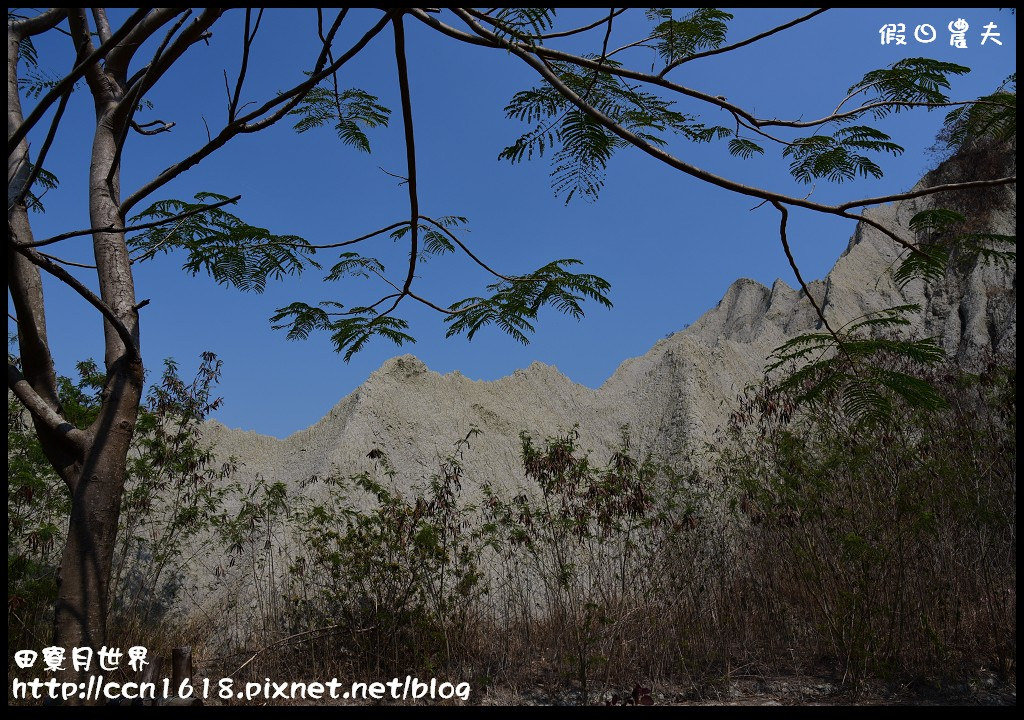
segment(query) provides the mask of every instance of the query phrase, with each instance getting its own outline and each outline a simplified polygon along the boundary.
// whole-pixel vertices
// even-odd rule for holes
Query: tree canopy
[[[805,283],[788,238],[790,213],[806,211],[868,224],[905,252],[900,271],[907,277],[932,273],[942,258],[924,249],[914,227],[891,227],[861,213],[865,207],[894,200],[1012,184],[1016,176],[985,176],[906,192],[822,197],[816,186],[882,177],[884,163],[904,150],[885,126],[897,112],[944,111],[950,148],[982,138],[1007,139],[1015,135],[1015,75],[979,99],[952,96],[951,85],[968,67],[928,57],[903,57],[834,89],[836,109],[810,118],[799,109],[767,113],[691,80],[686,71],[816,20],[825,10],[809,12],[745,38],[731,38],[732,14],[717,9],[650,9],[643,15],[644,33],[617,47],[610,41],[627,8],[603,10],[582,26],[563,24],[553,8],[459,9],[318,10],[305,46],[272,47],[261,39],[274,33],[263,9],[139,9],[122,16],[105,8],[9,11],[8,50],[8,286],[18,357],[9,363],[9,389],[28,410],[47,458],[73,498],[58,594],[56,636],[64,645],[100,645],[104,638],[113,553],[126,467],[144,388],[143,330],[150,298],[139,298],[135,278],[145,264],[168,252],[183,260],[182,270],[255,295],[291,275],[329,283],[275,309],[270,321],[294,340],[323,333],[345,360],[379,339],[402,345],[414,341],[408,310],[419,305],[439,314],[449,337],[496,329],[525,344],[545,308],[578,319],[589,305],[611,306],[609,282],[563,254],[553,238],[541,263],[497,267],[467,231],[455,197],[442,209],[424,201],[423,159],[431,134],[417,122],[416,76],[408,53],[411,26],[440,43],[475,46],[521,68],[530,79],[507,100],[503,113],[518,127],[497,157],[512,164],[541,157],[549,162],[551,189],[565,203],[598,198],[614,158],[625,150],[639,151],[655,167],[744,198],[774,215],[777,236],[798,283],[819,316],[822,333],[805,342],[831,348],[853,365],[843,370],[852,390],[881,383],[910,400],[929,401],[908,377],[867,376],[853,358],[878,350],[832,326]],[[383,171],[402,188],[403,202],[382,209],[375,228],[340,226],[334,238],[310,237],[289,231],[287,206],[274,228],[247,221],[237,205],[242,188],[206,187],[201,170],[228,146],[255,141],[289,125],[296,133],[328,132],[353,153],[369,152],[382,126],[398,128],[401,164]],[[104,355],[99,408],[88,418],[71,417],[61,400],[41,278],[53,278],[103,321]],[[158,88],[219,35],[231,16],[242,19],[237,70],[223,73],[224,96],[217,100],[183,97],[174,104],[153,103]],[[57,212],[48,195],[63,179],[47,169],[56,136],[71,133],[88,153],[79,170],[89,178],[77,200],[88,205],[88,223],[48,234],[36,232],[36,211]],[[706,145],[751,164],[770,154],[784,159],[797,186],[750,183],[696,161],[694,149]],[[199,113],[206,132],[196,145],[172,152],[167,165],[147,175],[136,171],[149,146],[174,129],[182,108]],[[349,71],[372,47],[389,50],[396,102],[386,103]],[[275,56],[309,52],[304,71],[279,88],[255,87],[257,55]],[[421,280],[446,256],[457,256],[487,279],[474,285],[462,272],[444,274],[444,293],[425,292]],[[291,168],[259,159],[244,171],[278,184],[303,182]],[[44,36],[74,49],[70,70],[55,69],[41,50]],[[95,119],[87,134],[64,120],[71,102],[87,98]],[[92,241],[88,261],[70,260],[64,249]],[[894,345],[885,349],[927,356],[927,348]],[[586,37],[589,49],[578,53],[573,44]],[[521,234],[544,230],[524,221]],[[501,198],[516,219],[515,199]]]

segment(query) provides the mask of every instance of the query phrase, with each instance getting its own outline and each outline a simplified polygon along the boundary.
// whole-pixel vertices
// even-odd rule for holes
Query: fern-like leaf
[[[500,37],[508,37],[528,41],[541,35],[553,28],[556,12],[555,8],[498,8],[496,13],[492,16],[496,23],[494,33]]]
[[[749,139],[741,138],[734,138],[729,141],[728,148],[730,154],[740,157],[747,160],[755,154],[764,154],[764,149]]]
[[[1014,73],[1006,81],[1007,87],[1001,88],[994,93],[979,98],[979,103],[956,108],[947,114],[944,124],[945,132],[943,137],[948,148],[954,150],[960,148],[966,141],[988,137],[1000,142],[1016,136],[1016,98]]]
[[[852,323],[834,336],[830,333],[808,333],[791,339],[773,352],[765,369],[768,374],[783,369],[784,375],[774,384],[777,390],[791,395],[796,402],[813,408],[824,403],[832,407],[841,407],[846,414],[862,425],[886,424],[894,418],[895,401],[927,411],[944,407],[945,400],[929,383],[909,372],[893,369],[894,361],[918,368],[932,367],[943,361],[946,354],[933,338],[907,340],[881,333],[911,324],[907,315],[920,309],[918,305],[904,305],[873,313]]]
[[[950,89],[950,76],[967,74],[971,70],[964,66],[928,58],[906,58],[895,63],[888,68],[868,72],[860,81],[849,88],[850,94],[865,92],[868,96],[864,103],[885,102],[905,103],[909,102],[932,103],[946,103],[950,98],[942,91]],[[901,111],[902,105],[890,105],[872,109],[876,118]]]
[[[311,89],[297,106],[288,114],[300,117],[293,128],[300,133],[329,124],[333,126],[336,133],[343,143],[368,153],[372,150],[364,128],[387,126],[391,110],[379,103],[377,96],[353,87],[336,93],[333,88],[318,86]]]
[[[551,86],[544,85],[516,93],[505,108],[506,116],[534,126],[498,154],[499,158],[515,163],[553,151],[551,178],[556,195],[565,196],[567,203],[573,196],[594,200],[604,183],[606,168],[613,154],[627,143],[567,100]],[[566,85],[606,116],[651,144],[664,146],[668,132],[679,134],[694,142],[705,142],[731,136],[733,131],[720,126],[708,126],[672,108],[673,103],[629,85],[607,71],[594,71],[563,63],[552,63],[552,67]],[[601,62],[608,67],[619,67],[618,63],[606,58]]]
[[[263,292],[268,280],[299,274],[307,267],[321,267],[312,259],[315,249],[303,238],[293,235],[277,235],[264,228],[250,225],[222,208],[207,208],[208,203],[228,200],[227,196],[202,191],[194,196],[197,202],[191,203],[173,199],[159,201],[132,218],[133,222],[166,219],[194,210],[203,211],[171,223],[146,230],[128,238],[129,250],[140,252],[136,259],[149,260],[157,254],[182,249],[188,253],[183,268],[194,275],[205,271],[220,284],[231,285],[243,291]]]
[[[652,34],[656,37],[655,48],[661,58],[668,63],[687,57],[701,51],[718,48],[726,40],[727,23],[734,18],[730,13],[714,8],[698,8],[677,19],[673,18],[673,8],[653,8],[646,11],[648,19],[657,22]]]
[[[40,168],[33,187],[37,186],[43,188],[43,192],[37,193],[32,189],[27,193],[26,200],[26,206],[29,210],[41,213],[46,211],[41,199],[47,191],[58,188],[59,180],[56,175],[48,171],[44,168]],[[29,173],[34,168],[34,164],[29,163]]]
[[[344,361],[349,362],[355,353],[359,352],[373,336],[377,336],[387,339],[399,346],[406,342],[415,343],[415,339],[406,332],[408,325],[407,321],[387,315],[376,315],[368,309],[364,314],[332,321],[330,328],[333,332],[331,338],[337,352],[344,352]]]
[[[817,135],[796,139],[783,150],[783,157],[793,157],[789,170],[795,179],[808,184],[821,177],[839,183],[854,179],[858,176],[880,178],[883,174],[881,168],[869,158],[854,151],[861,150],[890,153],[896,156],[902,154],[903,148],[892,141],[885,133],[866,126],[846,126],[836,131],[834,135]]]
[[[582,303],[589,298],[610,309],[611,303],[607,295],[611,285],[595,275],[570,273],[566,268],[580,263],[574,259],[562,259],[548,264],[528,275],[518,277],[510,281],[501,281],[488,286],[491,295],[487,297],[471,297],[453,303],[449,309],[457,312],[446,319],[449,324],[447,338],[465,332],[470,341],[481,328],[493,324],[523,344],[529,344],[528,335],[535,330],[531,321],[536,319],[541,308],[548,305],[560,312],[578,319],[583,315]]]

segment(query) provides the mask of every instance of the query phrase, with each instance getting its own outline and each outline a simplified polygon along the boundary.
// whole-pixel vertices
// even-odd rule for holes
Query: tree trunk
[[[110,422],[99,427],[77,477],[70,478],[73,490],[71,515],[68,526],[68,540],[60,560],[54,623],[54,644],[70,650],[75,647],[90,647],[97,650],[109,641],[106,635],[106,614],[111,605],[110,588],[112,568],[126,474],[126,458],[134,429],[142,383],[141,363],[133,363],[114,381],[123,386]]]
[[[139,345],[139,326],[131,264],[125,240],[123,217],[120,208],[120,175],[118,141],[127,120],[123,114],[118,118],[118,104],[124,95],[125,78],[97,66],[85,74],[95,103],[96,122],[89,176],[89,206],[91,227],[105,229],[92,235],[100,299],[111,314],[104,319],[106,381],[101,396],[101,412],[88,430],[89,440],[78,475],[66,479],[73,495],[67,538],[60,569],[54,628],[56,645],[64,648],[89,647],[96,651],[108,643],[107,616],[110,605],[110,581],[130,444],[134,433],[144,382]],[[72,33],[88,42],[88,32],[83,17],[73,10],[69,17]],[[95,665],[89,673],[68,668],[75,682],[84,682],[80,677],[99,673]]]

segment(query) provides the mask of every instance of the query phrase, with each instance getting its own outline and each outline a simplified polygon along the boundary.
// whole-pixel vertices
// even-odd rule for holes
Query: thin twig
[[[243,34],[243,51],[239,74],[237,79],[233,96],[229,95],[229,109],[228,116],[229,122],[234,121],[243,84],[246,75],[250,51],[251,47],[259,28],[264,9],[260,7],[255,24],[250,34],[251,8],[246,8],[245,23]]]
[[[61,98],[46,137],[38,155],[36,163],[32,165],[29,175],[14,202],[8,205],[18,205],[24,202],[34,183],[42,170],[44,161],[54,139],[55,135],[71,94],[72,90],[70,88]]]
[[[74,290],[88,302],[98,309],[115,330],[122,341],[130,360],[136,361],[141,360],[141,355],[137,344],[133,335],[109,305],[57,263],[31,248],[23,246],[12,240],[9,244],[19,253],[36,265],[62,281]]]
[[[410,259],[408,273],[402,291],[408,292],[412,284],[416,267],[418,250],[419,208],[417,189],[416,161],[414,131],[406,55],[405,39],[402,14],[397,14],[392,19],[395,41],[395,52],[402,109],[406,150],[410,215]]]
[[[122,26],[113,34],[109,40],[103,43],[80,62],[43,97],[27,117],[8,135],[8,149],[9,155],[38,121],[53,102],[69,89],[97,62],[108,54],[149,12],[150,8],[140,8],[128,18]]]
[[[40,252],[41,256],[62,264],[64,265],[86,269],[96,269],[95,265],[84,264],[71,261],[49,254]]]
[[[432,224],[449,237],[454,242],[475,262],[488,272],[501,279],[509,282],[513,282],[521,278],[507,276],[497,272],[475,255],[455,234],[431,217],[421,215],[420,218]]]
[[[773,206],[780,211],[781,216],[780,225],[780,237],[786,256],[800,286],[809,300],[818,316],[828,331],[838,342],[839,338],[830,325],[818,303],[811,293],[807,284],[803,279],[788,242],[787,233],[788,212],[784,205],[772,199]]]
[[[826,11],[829,8],[820,8],[806,15],[747,39],[733,44],[694,54],[669,63],[657,76],[663,77],[671,70],[687,62],[697,59],[731,51],[750,44],[806,21]]]
[[[231,198],[190,210],[174,216],[142,224],[129,226],[119,229],[112,225],[91,228],[64,233],[39,241],[21,245],[20,247],[31,248],[45,246],[74,237],[98,233],[123,232],[125,233],[153,228],[230,204],[237,202],[241,198],[241,194]]]
[[[192,10],[188,9],[171,28],[165,36],[155,52],[149,65],[139,82],[129,90],[120,102],[115,115],[123,114],[122,125],[115,148],[115,153],[107,174],[106,181],[109,187],[120,166],[120,160],[127,137],[132,125],[133,118],[142,99],[142,95],[147,87],[147,81],[158,65],[158,61],[173,37],[191,14]],[[138,130],[142,134],[155,134],[160,131],[149,133]]]
[[[357,54],[388,24],[390,17],[385,15],[346,52],[333,63],[325,68],[329,47],[323,47],[312,75],[286,92],[279,94],[259,107],[224,127],[218,135],[201,148],[166,170],[131,194],[121,205],[121,212],[126,213],[138,202],[198,163],[217,150],[238,134],[255,132],[276,123],[296,106],[310,89]],[[340,17],[328,33],[328,39],[332,41],[340,23]],[[259,117],[280,105],[278,109],[268,116],[256,121]]]

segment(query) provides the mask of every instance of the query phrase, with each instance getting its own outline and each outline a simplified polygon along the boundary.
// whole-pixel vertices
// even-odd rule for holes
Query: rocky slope
[[[766,356],[789,338],[819,328],[819,320],[802,292],[777,279],[770,289],[748,278],[734,282],[719,303],[688,328],[659,342],[643,356],[627,360],[598,390],[575,384],[553,367],[537,363],[493,382],[473,381],[456,372],[444,376],[434,372],[411,354],[390,359],[314,426],[281,440],[210,423],[206,432],[221,456],[236,455],[244,462],[243,477],[259,473],[297,488],[303,480],[337,471],[347,475],[369,468],[368,450],[383,449],[405,483],[426,477],[472,426],[481,429],[465,459],[466,477],[513,483],[521,477],[518,434],[522,429],[543,437],[579,425],[582,443],[602,462],[618,444],[623,424],[630,427],[635,446],[671,458],[687,444],[705,440],[727,417],[740,390],[762,377]],[[926,287],[918,280],[899,290],[891,278],[900,254],[894,241],[863,221],[827,277],[809,285],[834,328],[871,310],[912,303],[921,305],[910,331],[920,336],[938,336],[950,356],[968,364],[989,351],[1015,352],[1016,269],[981,263],[947,272],[946,280]],[[1011,185],[984,191],[980,199],[944,198],[945,207],[973,201],[968,211],[992,232],[1015,235],[1015,188]],[[966,164],[990,163],[994,170],[1013,173],[1016,148],[982,149],[953,158],[922,180],[920,186],[956,181]],[[870,208],[866,216],[907,236],[910,217],[935,203],[935,195]]]

